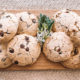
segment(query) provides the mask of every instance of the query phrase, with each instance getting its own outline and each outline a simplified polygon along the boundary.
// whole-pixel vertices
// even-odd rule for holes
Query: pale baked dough
[[[25,12],[20,12],[22,13],[17,13],[16,15],[19,20],[19,25],[18,34],[25,33],[30,34],[28,35],[36,36],[37,34],[38,25],[38,21],[37,17],[33,14]]]
[[[2,44],[0,44],[0,68],[5,68],[9,67],[12,63],[10,59],[7,54],[7,49],[6,45]]]
[[[2,15],[0,21],[0,43],[5,42],[9,42],[16,34],[18,27],[18,20],[14,14],[8,13],[6,13]]]
[[[68,36],[63,32],[56,32],[52,34],[53,35],[46,39],[46,40],[43,46],[43,51],[46,57],[50,60],[54,62],[57,62],[64,61],[70,58],[71,56],[71,55],[73,48],[73,44]]]
[[[75,47],[77,48],[74,48],[73,54],[70,59],[66,60],[68,61],[61,62],[62,64],[63,65],[68,68],[75,69],[76,69],[80,68],[80,47]]]
[[[39,56],[41,51],[39,43],[37,41],[36,37],[33,37],[29,35],[25,34],[20,34],[22,35],[18,35],[14,37],[12,41],[8,44],[8,47],[7,52],[9,56],[13,63],[14,63],[20,66],[24,66],[30,64],[32,64],[37,61],[37,60]]]

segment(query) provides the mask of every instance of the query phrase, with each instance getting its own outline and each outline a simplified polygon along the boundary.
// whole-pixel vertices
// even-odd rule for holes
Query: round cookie
[[[7,52],[6,45],[4,45],[0,44],[0,68],[5,68],[9,67],[12,63],[10,59],[7,55],[6,50]]]
[[[14,14],[6,13],[5,14],[1,16],[0,23],[0,43],[3,42],[7,42],[11,40],[15,35],[17,31],[18,27],[18,20]]]
[[[68,68],[75,69],[76,69],[80,68],[80,47],[75,47],[77,48],[74,48],[73,54],[70,59],[66,60],[68,61],[61,62],[62,65]]]
[[[70,58],[71,56],[71,55],[73,48],[73,44],[68,36],[63,32],[57,32],[53,33],[49,38],[47,38],[43,46],[43,51],[46,57],[50,60],[54,62],[57,62],[64,61]]]
[[[70,36],[73,42],[76,44],[80,45],[79,42],[80,44],[80,17],[74,12],[67,10],[64,10],[57,12],[54,16],[55,23],[53,27],[53,30],[58,32],[62,31],[60,32],[66,32],[68,36]]]
[[[20,66],[25,66],[29,64],[32,64],[37,61],[38,56],[39,58],[40,52],[41,52],[39,43],[37,41],[36,37],[33,37],[29,35],[25,34],[20,34],[22,35],[18,35],[14,37],[12,41],[8,44],[7,52],[9,56],[13,63],[14,63]]]
[[[74,25],[71,25],[69,31],[70,34],[69,35],[74,43],[80,45],[80,17],[77,17],[77,18]]]
[[[74,25],[75,22],[77,17],[79,16],[74,12],[71,11],[67,9],[59,11],[55,14],[54,14],[53,18],[55,21],[53,28],[53,30],[59,32],[57,31],[68,32],[68,30],[70,27],[70,25]]]
[[[3,12],[1,16],[1,19],[8,19],[14,23],[14,24],[18,25],[19,22],[15,14],[10,13],[6,12]]]
[[[36,36],[37,35],[38,21],[37,17],[33,14],[32,14],[25,12],[21,12],[23,13],[17,13],[16,15],[19,20],[20,20],[19,25],[18,34],[25,33],[30,34],[28,35]]]

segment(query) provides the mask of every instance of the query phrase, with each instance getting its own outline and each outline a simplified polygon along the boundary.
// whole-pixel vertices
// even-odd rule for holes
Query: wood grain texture
[[[14,65],[14,64],[9,67],[5,69],[0,69],[1,70],[46,70],[59,69],[66,69],[68,68],[64,68],[60,63],[55,63],[48,60],[47,59],[42,52],[41,54],[36,62],[35,64],[34,62],[34,64],[23,67],[18,67],[20,66]],[[8,10],[6,11],[14,13],[26,11],[33,13],[38,16],[41,14],[39,13],[41,13],[45,14],[51,18],[53,15],[57,10]],[[74,10],[74,11],[80,15],[80,10]],[[1,11],[2,11],[2,10],[1,9]]]

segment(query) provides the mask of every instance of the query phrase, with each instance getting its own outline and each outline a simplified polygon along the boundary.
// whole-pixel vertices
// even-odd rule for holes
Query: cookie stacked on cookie
[[[43,51],[47,58],[52,61],[55,62],[59,62],[65,66],[65,67],[74,69],[79,68],[80,68],[80,16],[76,13],[67,9],[66,10],[62,10],[57,12],[58,13],[55,13],[53,17],[54,21],[55,21],[52,29],[54,32],[49,38],[47,38],[44,44]]]
[[[8,67],[12,64],[16,64],[20,66],[25,66],[31,64],[32,64],[37,61],[37,60],[39,56],[41,51],[40,46],[40,44],[38,42],[36,37],[35,36],[37,35],[38,21],[37,17],[33,14],[25,12],[14,14],[6,12],[2,12],[0,15],[0,68],[4,68]]]
[[[7,54],[7,46],[9,41],[16,35],[18,27],[18,24],[19,22],[15,15],[11,13],[2,12],[0,15],[0,68],[5,68],[11,65],[12,63],[12,62],[8,55]]]
[[[26,12],[22,12],[14,14],[6,12],[2,12],[0,15],[0,68],[4,68],[8,67],[12,64],[15,64],[19,66],[24,66],[35,63],[37,60],[41,52],[41,47],[44,54],[45,54],[46,58],[53,62],[59,62],[66,67],[69,68],[75,69],[76,68],[80,68],[80,16],[76,13],[67,9],[65,10],[61,10],[54,14],[53,19],[51,19],[45,15],[41,14],[40,15],[39,19],[33,14]]]

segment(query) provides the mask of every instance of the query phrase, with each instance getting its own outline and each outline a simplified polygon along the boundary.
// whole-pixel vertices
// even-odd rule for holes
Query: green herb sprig
[[[55,21],[51,19],[47,16],[42,14],[41,13],[38,21],[39,25],[39,26],[37,34],[38,41],[42,44],[41,45],[44,43],[48,36],[50,36],[50,31],[51,33],[52,26],[54,22]]]

